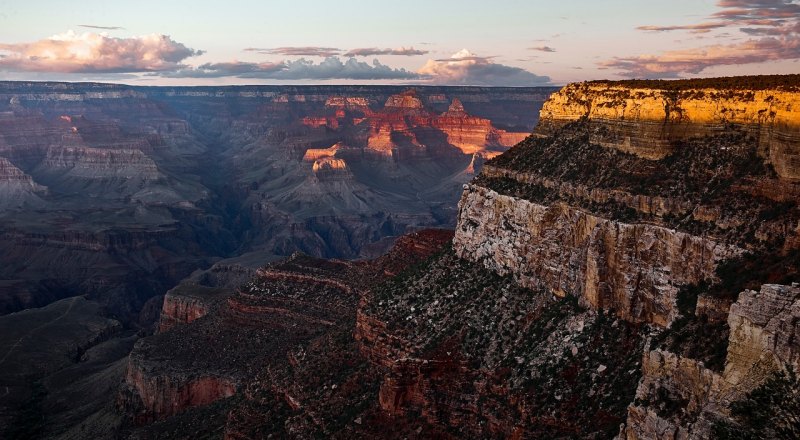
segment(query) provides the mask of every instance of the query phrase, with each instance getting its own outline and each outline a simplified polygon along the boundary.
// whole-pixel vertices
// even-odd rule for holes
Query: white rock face
[[[597,217],[563,204],[544,206],[524,200],[501,195],[494,191],[475,185],[467,185],[460,201],[458,223],[454,240],[454,250],[459,257],[478,262],[499,273],[515,275],[521,284],[530,287],[544,286],[560,296],[576,295],[583,304],[598,309],[614,310],[624,320],[668,326],[678,314],[675,302],[679,287],[713,277],[718,261],[740,254],[740,249],[708,239],[649,224],[628,224]]]

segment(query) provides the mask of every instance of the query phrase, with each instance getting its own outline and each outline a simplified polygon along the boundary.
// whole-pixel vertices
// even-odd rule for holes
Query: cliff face
[[[714,425],[731,417],[730,406],[764,383],[774,372],[799,368],[800,347],[796,341],[798,329],[795,323],[800,315],[800,290],[797,286],[765,285],[758,291],[744,291],[730,309],[728,324],[731,328],[724,373],[714,372],[696,360],[660,350],[651,351],[645,354],[642,365],[643,377],[637,391],[635,403],[628,409],[628,420],[620,435],[621,439],[663,439],[708,438],[712,436]]]
[[[158,332],[164,332],[178,325],[188,324],[208,314],[227,294],[227,290],[218,288],[207,287],[188,283],[184,283],[169,291],[164,297],[160,314]]]
[[[627,84],[587,84],[567,86],[545,103],[535,135],[487,164],[480,176],[464,188],[453,247],[456,255],[500,274],[510,274],[519,284],[567,298],[577,297],[581,305],[600,311],[606,310],[631,323],[656,324],[641,364],[642,379],[620,436],[627,439],[656,439],[707,438],[721,426],[744,426],[730,408],[769,380],[773,373],[797,368],[794,317],[795,287],[764,283],[797,280],[798,195],[795,171],[798,123],[796,90],[779,86],[772,89],[712,88],[697,90],[676,85],[661,89],[633,88]]]
[[[696,283],[714,277],[714,270],[719,261],[738,255],[741,250],[705,237],[699,237],[651,224],[630,224],[595,216],[565,204],[546,206],[502,195],[479,186],[467,185],[461,200],[457,230],[453,245],[456,255],[467,260],[481,262],[488,268],[501,274],[514,274],[520,284],[530,288],[544,287],[562,297],[568,294],[579,297],[582,304],[598,309],[616,310],[620,317],[632,322],[643,322],[666,326],[677,317],[676,298],[679,286]]]
[[[781,179],[800,181],[800,107],[797,92],[778,87],[765,90],[698,88],[688,88],[680,90],[658,90],[617,85],[584,83],[567,86],[550,98],[541,113],[541,121],[535,133],[546,136],[554,134],[558,127],[581,118],[588,118],[599,130],[592,139],[595,143],[650,159],[663,159],[675,150],[677,141],[724,131],[731,125],[740,125],[758,137],[759,154],[770,162]]]
[[[79,147],[49,148],[41,167],[49,171],[68,171],[73,177],[92,178],[117,178],[124,179],[139,178],[145,180],[151,180],[160,177],[156,164],[140,150],[126,149],[102,149]]]

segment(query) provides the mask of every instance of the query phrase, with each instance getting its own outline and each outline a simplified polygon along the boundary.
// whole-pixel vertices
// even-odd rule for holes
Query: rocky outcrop
[[[504,150],[516,144],[530,134],[526,133],[511,133],[494,128],[490,120],[467,114],[460,100],[455,98],[448,111],[434,118],[432,125],[446,134],[448,142],[457,147],[465,154],[472,154],[484,150],[488,147]]]
[[[125,382],[117,398],[117,407],[133,425],[130,429],[139,432],[150,428],[141,425],[157,420],[203,426],[209,413],[223,412],[220,423],[232,439],[252,431],[255,438],[283,434],[290,429],[303,438],[340,429],[341,418],[345,416],[348,425],[367,425],[366,416],[356,423],[357,413],[344,415],[342,408],[364,407],[362,399],[375,399],[374,381],[352,341],[356,306],[360,292],[440,249],[453,235],[447,231],[431,230],[412,234],[400,239],[393,251],[373,261],[351,262],[318,260],[298,254],[262,268],[236,292],[215,294],[210,290],[186,284],[168,293],[162,318],[168,314],[186,316],[183,312],[203,301],[208,314],[141,340],[129,357]],[[280,423],[273,425],[273,417],[282,417]],[[179,303],[190,307],[168,305]]]
[[[21,170],[15,166],[6,158],[0,156],[0,208],[5,209],[12,209],[40,207],[45,203],[39,196],[47,194],[47,188],[35,182],[31,176],[26,174]]]
[[[162,177],[155,163],[140,150],[120,149],[104,149],[80,147],[50,147],[41,166],[44,171],[67,171],[73,177],[94,179],[106,178],[154,180]]]
[[[407,147],[421,148],[425,146],[431,148],[446,145],[454,146],[464,154],[472,154],[486,150],[503,151],[528,136],[528,132],[511,133],[495,128],[490,120],[468,114],[460,100],[455,98],[446,112],[438,114],[427,107],[414,89],[409,91],[390,97],[383,110],[371,114],[366,119],[370,125],[368,147],[372,150],[388,155],[393,149]]]
[[[177,374],[159,369],[148,368],[151,364],[146,360],[137,358],[134,353],[129,360],[125,380],[125,387],[120,394],[118,401],[119,406],[126,409],[136,423],[140,424],[150,422],[171,416],[192,407],[207,405],[218,400],[233,396],[236,392],[236,383],[229,378],[212,375]]]
[[[169,291],[164,297],[159,322],[158,332],[164,332],[177,325],[187,324],[204,316],[230,293],[228,290],[184,283]]]
[[[698,361],[660,350],[645,353],[642,365],[643,378],[638,388],[635,403],[628,409],[628,419],[618,438],[630,440],[647,439],[672,440],[710,437],[714,424],[730,418],[730,405],[760,385],[775,371],[800,368],[797,321],[800,316],[800,290],[797,286],[763,285],[759,292],[746,290],[731,307],[727,322],[731,330],[724,372],[718,373],[710,370]]]
[[[330,157],[326,157],[315,160],[312,167],[312,171],[317,179],[322,181],[343,180],[349,180],[353,178],[353,176],[344,160]]]
[[[460,203],[459,220],[454,241],[454,250],[459,257],[478,262],[499,273],[515,275],[521,284],[530,287],[546,287],[559,296],[574,295],[583,303],[596,309],[615,310],[619,316],[632,322],[645,322],[667,327],[677,316],[676,295],[680,286],[713,278],[716,265],[722,260],[739,254],[741,250],[707,238],[694,236],[654,225],[632,224],[601,218],[563,204],[545,206],[499,194],[491,190],[473,185],[467,185]]]
[[[800,290],[799,286],[763,285],[759,291],[748,290],[740,294],[738,301],[731,306],[728,321],[731,330],[729,347],[724,376],[729,383],[736,385],[747,382],[750,378],[752,366],[762,364],[780,368],[789,367],[800,371],[800,330],[798,323],[800,319]]]
[[[389,97],[385,104],[385,108],[392,109],[415,110],[423,110],[425,106],[414,89]]]
[[[662,159],[678,148],[678,141],[725,131],[731,124],[743,126],[759,139],[760,154],[769,160],[780,177],[792,181],[800,181],[800,100],[797,93],[782,87],[776,87],[763,90],[733,89],[718,87],[694,88],[690,86],[667,89],[637,87],[623,83],[590,83],[568,85],[550,98],[541,111],[541,123],[537,126],[536,133],[545,136],[553,134],[558,127],[581,118],[588,118],[598,129],[592,138],[596,143],[650,159]]]

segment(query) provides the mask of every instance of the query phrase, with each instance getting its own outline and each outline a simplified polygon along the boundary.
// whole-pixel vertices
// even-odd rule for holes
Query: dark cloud
[[[470,53],[464,49],[449,58],[437,59],[433,61],[445,63],[464,62],[489,63],[493,59],[498,57],[496,56],[478,56]]]
[[[195,78],[207,78],[230,77],[281,80],[326,80],[337,79],[360,80],[406,80],[421,79],[422,75],[402,69],[395,69],[382,64],[376,60],[371,64],[360,62],[352,58],[343,62],[337,57],[329,57],[319,63],[315,63],[305,59],[275,63],[251,63],[243,62],[221,63],[208,63],[195,68],[188,68],[166,75],[172,77]]]
[[[32,72],[87,73],[127,73],[172,71],[185,67],[182,63],[185,59],[199,55],[204,52],[189,48],[165,35],[154,34],[127,38],[113,38],[106,35],[89,32],[79,34],[69,31],[49,38],[29,43],[0,44],[0,51],[6,52],[0,62],[0,70]]]
[[[464,49],[448,59],[436,60],[430,60],[416,72],[429,78],[433,82],[439,84],[462,85],[502,86],[533,86],[550,84],[550,77],[536,75],[524,69],[491,62],[491,57],[480,57]]]
[[[246,48],[245,51],[254,52],[267,55],[298,56],[312,56],[325,58],[342,54],[342,50],[337,48],[312,46],[305,46],[301,47],[289,47],[267,48]]]
[[[695,24],[668,26],[640,26],[639,30],[660,32],[684,30],[694,33],[705,33],[718,29],[738,29],[741,35],[750,36],[748,40],[725,45],[720,44],[689,49],[669,51],[656,55],[643,55],[616,58],[599,63],[601,68],[618,70],[622,76],[646,78],[670,78],[679,77],[683,74],[697,74],[708,68],[716,66],[749,64],[785,60],[800,59],[800,4],[795,0],[719,0],[717,6],[722,9],[709,17],[712,21]],[[735,37],[730,41],[738,41]]]
[[[391,49],[369,48],[362,48],[352,49],[343,55],[347,57],[361,57],[383,55],[406,56],[416,56],[428,54],[429,51],[415,49],[412,47],[408,48]]]
[[[123,30],[126,28],[115,26],[100,26],[96,25],[80,24],[79,27],[92,29],[105,30]]]
[[[553,48],[548,46],[538,46],[536,47],[531,47],[527,49],[531,50],[552,53],[557,51]]]

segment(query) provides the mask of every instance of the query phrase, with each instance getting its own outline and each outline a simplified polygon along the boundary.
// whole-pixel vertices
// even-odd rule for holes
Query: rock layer
[[[678,148],[676,141],[724,131],[732,124],[744,126],[758,137],[762,156],[768,159],[780,177],[792,181],[800,181],[800,99],[795,91],[780,87],[763,90],[712,88],[688,88],[680,90],[661,90],[628,86],[624,83],[615,84],[599,83],[581,83],[567,86],[550,98],[540,113],[541,121],[535,132],[540,135],[552,135],[559,126],[585,117],[600,129],[593,138],[596,143],[650,159],[662,159]]]

